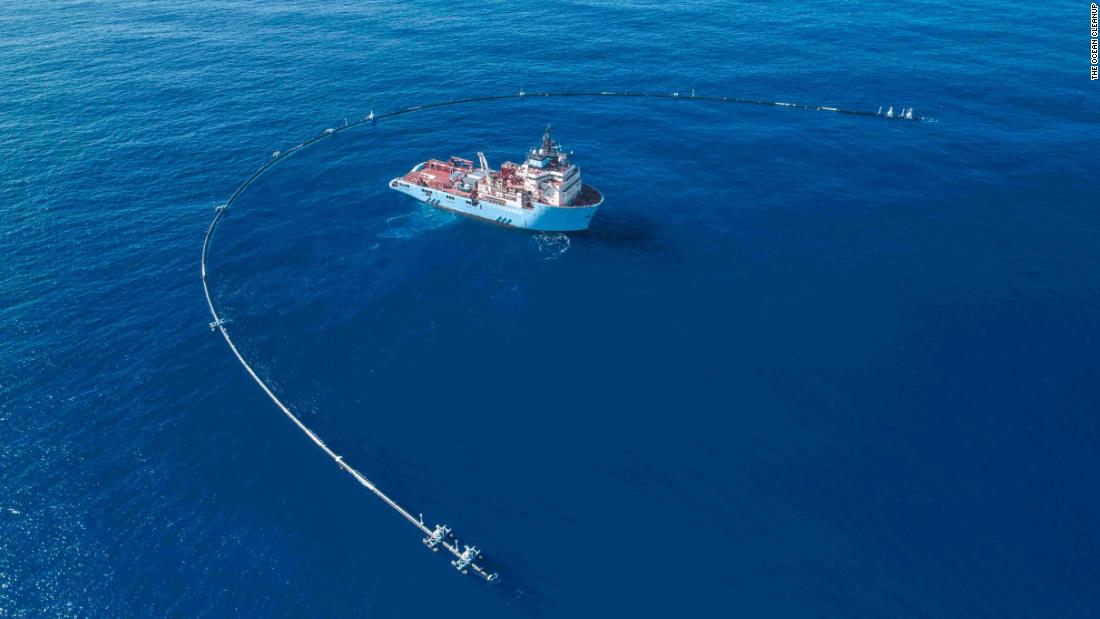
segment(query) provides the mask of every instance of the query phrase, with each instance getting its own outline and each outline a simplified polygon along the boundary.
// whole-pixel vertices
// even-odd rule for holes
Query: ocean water
[[[1100,235],[1096,83],[1088,80],[1088,4],[827,0],[823,2],[295,3],[278,0],[68,1],[6,0],[0,7],[0,544],[0,617],[420,617],[424,616],[1093,617],[1100,615],[1100,361]],[[460,575],[421,545],[419,534],[326,458],[274,408],[207,325],[198,254],[215,205],[269,157],[333,125],[419,103],[521,90],[686,91],[861,109],[912,107],[937,122],[907,123],[815,112],[673,100],[527,98],[425,111],[345,131],[277,165],[234,204],[211,246],[210,281],[236,340],[264,378],[335,450],[403,504],[479,545],[502,578],[494,587]],[[518,158],[548,122],[607,200],[588,232],[554,236],[504,229],[434,211],[387,189],[386,182],[426,157],[486,153],[492,162]]]

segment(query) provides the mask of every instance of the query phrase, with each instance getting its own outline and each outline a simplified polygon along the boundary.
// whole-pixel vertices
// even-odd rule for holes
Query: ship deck
[[[433,159],[424,163],[422,168],[418,170],[413,170],[405,174],[402,179],[408,183],[441,191],[460,197],[469,198],[472,194],[459,188],[460,177],[452,180],[452,175],[456,172],[470,172],[467,169],[455,166],[450,163]],[[582,184],[582,188],[572,204],[558,208],[585,207],[598,205],[603,201],[603,195],[595,188],[586,184]],[[522,184],[513,178],[505,181],[508,189],[518,191],[522,190]],[[482,199],[490,199],[490,196],[482,196]],[[495,170],[490,172],[498,174]]]
[[[581,190],[570,206],[577,207],[581,207],[594,206],[600,204],[603,200],[603,194],[593,186],[582,183]]]
[[[405,181],[415,185],[423,186],[447,192],[458,196],[469,197],[470,193],[463,191],[457,187],[457,180],[451,181],[451,175],[460,169],[446,162],[435,160],[430,160],[419,170],[410,171],[402,177]]]

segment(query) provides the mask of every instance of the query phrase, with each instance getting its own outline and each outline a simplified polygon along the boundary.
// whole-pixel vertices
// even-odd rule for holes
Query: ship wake
[[[385,218],[385,228],[378,233],[378,237],[386,239],[414,239],[426,233],[453,225],[460,219],[456,214],[422,204],[418,204],[418,208],[406,213]]]

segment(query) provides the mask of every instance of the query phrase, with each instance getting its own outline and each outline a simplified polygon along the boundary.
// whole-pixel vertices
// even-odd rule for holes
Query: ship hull
[[[395,178],[390,183],[391,188],[432,206],[509,227],[542,231],[553,231],[564,232],[586,230],[602,202],[602,195],[597,203],[591,205],[560,207],[537,203],[530,208],[521,208],[505,205],[500,205],[484,199],[476,202],[468,198],[441,190],[409,183],[402,178]]]

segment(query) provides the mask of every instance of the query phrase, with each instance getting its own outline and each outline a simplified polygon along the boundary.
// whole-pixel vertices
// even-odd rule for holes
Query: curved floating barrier
[[[337,454],[287,407],[256,372],[237,347],[227,328],[230,320],[219,313],[208,284],[207,260],[212,237],[219,223],[239,197],[263,174],[284,159],[318,142],[350,128],[423,110],[483,102],[530,97],[625,97],[670,99],[774,106],[900,120],[922,121],[924,117],[913,115],[912,108],[902,108],[902,112],[895,113],[892,105],[886,113],[842,109],[831,107],[726,97],[687,95],[677,93],[608,92],[521,92],[513,94],[475,97],[418,105],[376,115],[372,109],[365,118],[333,128],[327,128],[321,133],[285,151],[274,150],[271,158],[256,170],[237,187],[226,202],[215,207],[215,215],[208,228],[203,242],[200,267],[203,289],[213,321],[209,324],[211,329],[220,332],[234,355],[247,372],[283,414],[335,463],[425,535],[422,542],[436,553],[441,546],[455,557],[451,564],[462,573],[472,571],[486,581],[493,582],[499,579],[498,574],[488,570],[475,562],[482,558],[477,546],[461,545],[449,526],[443,525],[427,528],[422,517],[416,518]]]

